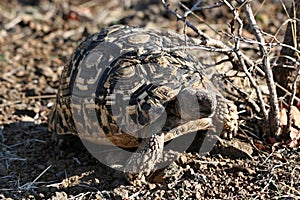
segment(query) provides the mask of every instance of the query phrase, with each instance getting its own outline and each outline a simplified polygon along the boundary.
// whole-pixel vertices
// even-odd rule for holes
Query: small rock
[[[63,170],[67,167],[66,166],[65,160],[59,160],[57,163],[58,170]]]
[[[45,198],[45,195],[42,193],[40,193],[39,196],[42,200],[43,199]]]
[[[179,158],[180,165],[181,164],[186,164],[188,159],[187,158],[183,153]]]
[[[5,166],[1,163],[0,164],[0,175],[2,176],[3,174],[3,176],[7,175],[7,171]]]
[[[128,196],[128,190],[127,190],[124,188],[115,188],[113,191],[114,193],[120,196],[124,199],[128,199],[129,194]]]
[[[244,173],[240,171],[240,172],[237,173],[237,176],[242,177],[244,177]]]
[[[43,193],[47,193],[49,190],[49,188],[45,186],[41,186],[38,188],[38,192]]]
[[[67,194],[64,192],[55,192],[55,196],[52,197],[53,200],[67,200],[68,198],[67,199]]]
[[[152,190],[156,188],[156,184],[149,183],[148,186],[150,191],[151,190]]]
[[[184,180],[184,185],[188,188],[192,187],[191,186],[191,184],[189,180]]]

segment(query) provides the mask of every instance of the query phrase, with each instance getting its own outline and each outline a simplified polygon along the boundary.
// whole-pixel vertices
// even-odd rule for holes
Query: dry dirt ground
[[[118,0],[87,1],[29,0],[1,0],[0,5],[0,121],[0,198],[21,199],[154,199],[270,199],[300,199],[300,148],[289,149],[282,146],[270,148],[266,143],[265,151],[258,151],[250,140],[239,144],[251,148],[246,153],[232,147],[226,147],[219,144],[210,154],[202,155],[195,153],[187,153],[181,156],[179,160],[173,163],[161,172],[161,177],[159,181],[154,181],[141,186],[132,186],[125,179],[123,173],[111,169],[102,165],[87,152],[78,139],[74,138],[65,138],[58,141],[53,139],[53,134],[47,131],[47,121],[50,110],[55,100],[55,95],[59,82],[59,75],[74,49],[86,36],[110,25],[119,24],[135,25],[153,28],[157,27],[172,29],[178,32],[182,31],[182,25],[156,1],[145,1],[135,6],[131,6],[129,2],[136,5],[136,1],[125,1],[122,6]],[[258,11],[260,22],[270,33],[274,33],[286,17],[280,4],[276,1],[262,4],[258,1],[254,1],[256,11]],[[198,14],[214,27],[226,27],[228,23],[226,10],[220,10],[213,12],[205,12]],[[206,26],[201,27],[205,30]]]

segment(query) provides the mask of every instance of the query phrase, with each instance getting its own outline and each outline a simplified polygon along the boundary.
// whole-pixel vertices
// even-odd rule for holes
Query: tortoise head
[[[202,118],[207,117],[211,117],[215,112],[216,107],[217,103],[215,94],[206,89],[197,88],[193,87],[186,87],[180,91],[177,97],[176,106],[175,104],[176,111],[184,121],[189,120],[193,120]]]

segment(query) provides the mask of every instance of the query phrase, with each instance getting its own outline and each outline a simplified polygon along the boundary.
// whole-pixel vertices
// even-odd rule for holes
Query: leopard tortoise
[[[210,128],[215,118],[218,122],[223,120],[227,131],[234,131],[237,118],[236,110],[234,106],[216,92],[210,80],[206,77],[200,64],[190,54],[185,51],[185,46],[191,46],[199,44],[196,39],[191,38],[174,33],[122,26],[114,26],[90,36],[78,46],[70,60],[68,66],[63,69],[55,106],[49,118],[49,130],[61,134],[70,134],[79,135],[81,139],[104,145],[113,145],[123,148],[137,148],[136,152],[130,156],[124,169],[130,181],[138,180],[148,176],[162,156],[165,142],[186,134]]]

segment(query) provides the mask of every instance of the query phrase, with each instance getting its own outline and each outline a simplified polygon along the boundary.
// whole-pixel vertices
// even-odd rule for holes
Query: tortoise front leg
[[[125,167],[126,177],[128,181],[134,185],[140,185],[144,182],[145,184],[146,180],[146,177],[150,175],[151,171],[153,171],[154,168],[156,163],[162,158],[163,149],[164,145],[164,133],[160,132],[161,133],[154,134],[148,138],[143,138],[142,142],[141,143],[136,152],[135,151],[129,159]]]
[[[129,158],[125,167],[126,177],[129,182],[135,185],[139,185],[146,182],[146,178],[157,168],[156,164],[162,163],[164,164],[177,159],[176,158],[181,154],[178,152],[170,151],[163,151],[164,146],[164,142],[171,140],[180,136],[201,130],[206,130],[210,127],[211,123],[211,118],[202,118],[185,123],[174,128],[165,133],[161,132],[154,134],[148,138],[144,138],[136,152]]]

